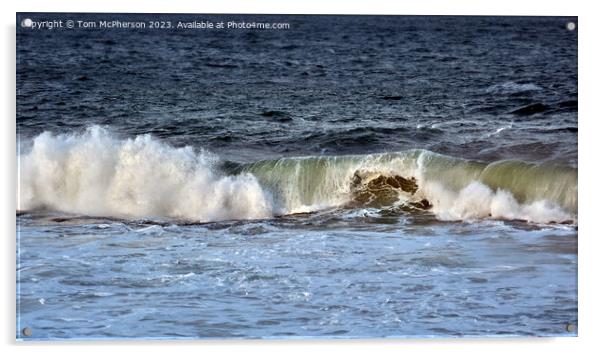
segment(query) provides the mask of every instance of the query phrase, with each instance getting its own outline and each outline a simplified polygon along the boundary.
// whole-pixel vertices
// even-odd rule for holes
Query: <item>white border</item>
[[[217,0],[211,1],[177,0],[161,1],[105,0],[97,3],[60,0],[49,1],[31,0],[8,4],[3,2],[1,15],[3,36],[1,97],[2,101],[2,168],[2,248],[3,280],[2,285],[1,330],[3,349],[11,352],[79,353],[83,350],[92,353],[103,353],[108,349],[141,349],[149,353],[163,353],[174,345],[178,353],[205,351],[248,351],[252,353],[279,353],[283,351],[297,353],[318,350],[343,350],[353,353],[375,350],[382,352],[421,352],[500,353],[532,351],[551,353],[573,353],[598,347],[601,292],[599,271],[601,267],[601,234],[597,229],[601,198],[599,184],[602,180],[599,167],[601,163],[600,152],[602,110],[599,105],[600,67],[602,60],[600,53],[600,13],[596,11],[593,1],[536,1],[514,0],[492,1],[458,0],[417,1],[355,0],[338,1],[316,0],[279,1],[261,0]],[[512,15],[541,15],[578,16],[579,46],[579,185],[580,189],[579,232],[579,338],[532,339],[336,340],[259,341],[251,340],[227,341],[159,341],[22,343],[15,343],[15,219],[16,199],[15,104],[15,14],[21,12],[132,12],[155,13],[228,13],[333,14]]]
[[[437,0],[403,1],[372,0],[368,1],[353,0],[343,1],[308,0],[298,1],[257,0],[252,1],[244,0],[199,1],[191,0],[172,0],[167,3],[163,1],[152,2],[148,1],[142,4],[138,1],[121,0],[111,0],[94,3],[88,2],[75,2],[63,0],[48,1],[34,0],[27,0],[15,5],[16,11],[27,12],[110,12],[166,13],[250,13],[273,14],[380,14],[425,15],[543,15],[572,16],[576,15],[580,6],[578,1],[560,1],[556,0],[544,1],[507,0],[499,2],[470,0]]]

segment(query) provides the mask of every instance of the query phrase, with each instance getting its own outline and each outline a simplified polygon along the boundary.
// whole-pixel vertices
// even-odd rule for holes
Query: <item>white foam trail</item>
[[[19,210],[30,210],[45,208],[66,212],[97,216],[107,216],[131,218],[176,218],[202,222],[230,219],[246,219],[270,217],[272,213],[271,196],[261,188],[255,177],[249,174],[234,176],[221,176],[212,169],[216,158],[205,152],[196,153],[191,147],[179,148],[170,147],[145,134],[134,139],[117,140],[104,128],[93,126],[80,135],[56,135],[46,132],[35,138],[30,152],[20,156]]]
[[[508,124],[508,125],[503,126],[497,129],[493,132],[488,133],[484,136],[488,138],[489,138],[499,134],[504,131],[512,128],[512,124]]]
[[[496,84],[487,88],[486,92],[493,93],[514,93],[530,91],[538,91],[542,90],[542,88],[532,83],[521,84],[513,82],[503,82],[505,83]]]

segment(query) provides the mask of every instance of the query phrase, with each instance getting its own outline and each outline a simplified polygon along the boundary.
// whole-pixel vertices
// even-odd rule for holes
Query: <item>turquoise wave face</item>
[[[287,211],[303,211],[309,207],[342,205],[354,198],[354,183],[371,189],[375,199],[389,199],[391,204],[408,201],[414,203],[426,200],[442,213],[447,208],[460,207],[464,201],[461,197],[468,198],[470,203],[480,198],[483,203],[479,215],[491,216],[496,213],[489,210],[496,204],[507,204],[499,207],[524,210],[512,210],[514,217],[562,222],[577,219],[577,170],[571,167],[551,164],[537,164],[514,160],[509,160],[487,163],[451,157],[424,150],[410,150],[403,152],[362,155],[287,158],[257,162],[230,169],[231,173],[247,172],[252,174],[277,197],[282,208]],[[519,215],[526,212],[523,206],[535,207],[537,203],[541,204],[536,208],[555,210],[546,216]],[[387,178],[413,180],[417,187],[404,190],[396,181],[385,182]],[[392,192],[398,192],[397,198],[392,197]],[[555,220],[558,216],[566,220]]]

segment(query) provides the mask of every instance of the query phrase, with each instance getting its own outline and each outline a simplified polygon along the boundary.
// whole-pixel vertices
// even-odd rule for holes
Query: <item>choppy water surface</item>
[[[566,331],[566,324],[576,323],[576,231],[573,227],[524,225],[497,221],[466,223],[439,222],[427,215],[408,217],[378,215],[376,210],[363,209],[352,212],[293,217],[253,222],[233,222],[188,226],[127,223],[104,220],[69,220],[60,222],[21,216],[21,324],[32,326],[36,337],[225,337],[324,336],[356,337],[457,335],[572,335]]]
[[[25,327],[32,329],[30,339],[276,337],[572,336],[577,334],[577,31],[566,30],[566,23],[576,18],[530,17],[211,16],[202,19],[290,22],[288,31],[235,30],[231,31],[71,30],[35,31],[17,28],[17,133],[19,148],[19,182],[17,223],[17,338]],[[27,14],[33,19],[100,19],[103,15]],[[129,19],[200,19],[192,15],[114,15]]]

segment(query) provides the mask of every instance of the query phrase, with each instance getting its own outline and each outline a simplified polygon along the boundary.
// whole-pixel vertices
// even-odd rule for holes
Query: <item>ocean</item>
[[[577,336],[578,149],[577,41],[576,17],[356,16],[17,13],[17,30],[17,338],[25,340],[159,338],[324,338],[556,336]],[[58,24],[35,29],[25,25],[24,19]],[[233,28],[201,28],[201,23],[236,23]],[[268,23],[277,28],[260,28],[249,23]],[[99,27],[102,20],[121,25]],[[63,26],[71,19],[76,28]]]

